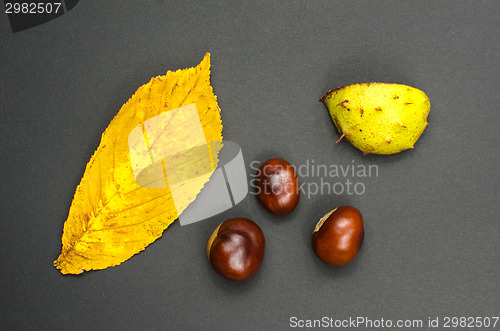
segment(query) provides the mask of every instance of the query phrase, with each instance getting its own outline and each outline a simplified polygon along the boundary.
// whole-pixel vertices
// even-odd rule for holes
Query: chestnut
[[[362,246],[364,239],[364,234],[363,219],[359,210],[351,206],[341,206],[329,212],[317,223],[312,236],[312,246],[315,253],[320,260],[327,264],[337,266],[342,266],[350,262],[355,258]]]
[[[268,160],[260,166],[256,177],[257,194],[257,198],[259,202],[266,210],[275,215],[285,215],[290,213],[295,209],[298,204],[300,196],[300,191],[298,178],[294,167],[288,161],[278,158],[274,158]]]
[[[234,218],[226,221],[219,225],[212,234],[207,245],[207,254],[211,265],[216,272],[227,279],[234,281],[244,281],[256,274],[260,268],[264,257],[265,245],[265,238],[263,233],[259,226],[251,220],[244,218]]]

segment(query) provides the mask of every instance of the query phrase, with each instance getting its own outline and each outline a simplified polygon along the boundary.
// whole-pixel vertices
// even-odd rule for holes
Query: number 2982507
[[[63,10],[61,2],[37,3],[23,2],[25,3],[15,3],[5,2],[5,14],[42,14],[46,13],[49,14],[58,13]]]

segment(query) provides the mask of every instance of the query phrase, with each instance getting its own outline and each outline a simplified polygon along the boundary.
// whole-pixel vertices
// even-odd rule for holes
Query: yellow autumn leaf
[[[161,236],[163,232],[194,199],[208,180],[217,165],[222,139],[222,126],[219,108],[210,83],[210,56],[208,52],[197,67],[169,72],[165,75],[152,78],[150,82],[140,87],[121,109],[104,132],[99,146],[87,165],[82,179],[76,190],[63,231],[62,240],[62,252],[54,264],[63,274],[78,274],[84,271],[102,269],[117,265],[133,256]]]

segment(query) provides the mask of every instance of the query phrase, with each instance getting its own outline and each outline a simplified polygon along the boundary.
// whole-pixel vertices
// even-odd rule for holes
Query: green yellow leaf
[[[63,231],[61,254],[53,264],[64,274],[78,274],[84,271],[102,269],[117,265],[133,256],[161,236],[163,232],[194,199],[209,178],[217,164],[217,150],[211,150],[212,142],[222,142],[222,126],[219,108],[210,83],[210,56],[208,52],[197,67],[169,72],[165,75],[152,78],[150,82],[140,87],[132,97],[122,107],[103,134],[99,146],[87,165],[82,179],[76,190]]]

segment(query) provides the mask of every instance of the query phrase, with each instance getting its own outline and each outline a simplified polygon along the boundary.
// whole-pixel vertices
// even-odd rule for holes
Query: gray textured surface
[[[0,174],[0,328],[74,329],[287,329],[291,315],[303,319],[365,317],[373,319],[426,319],[430,316],[498,316],[500,304],[499,277],[499,147],[500,5],[498,1],[342,1],[214,2],[194,1],[83,1],[62,17],[32,29],[12,34],[5,14],[0,14],[0,120],[2,167]],[[51,264],[60,252],[62,229],[75,189],[104,129],[125,101],[152,76],[198,64],[207,50],[212,53],[212,84],[222,110],[225,137],[241,145],[249,174],[253,172],[249,163],[278,156],[298,166],[312,160],[317,164],[378,165],[378,177],[358,178],[366,187],[364,195],[317,195],[309,199],[303,196],[296,212],[279,220],[263,211],[252,196],[222,215],[185,227],[174,224],[150,247],[120,266],[77,276],[62,276]],[[392,156],[364,156],[346,142],[334,145],[338,135],[319,98],[330,89],[350,83],[369,81],[399,82],[425,90],[431,101],[430,124],[413,150]],[[238,216],[251,218],[263,228],[268,244],[263,267],[257,276],[244,284],[229,283],[214,273],[206,259],[205,244],[212,231],[222,220]],[[353,263],[342,269],[328,267],[317,260],[310,247],[310,235],[318,218],[339,204],[351,204],[359,208],[365,217],[366,240],[362,252]],[[311,177],[301,179],[304,183],[320,181]]]

